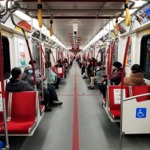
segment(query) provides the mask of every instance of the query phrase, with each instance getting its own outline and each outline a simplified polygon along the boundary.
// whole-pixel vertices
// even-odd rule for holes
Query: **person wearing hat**
[[[43,105],[44,104],[46,108],[46,111],[50,111],[52,106],[56,106],[64,104],[58,100],[58,97],[54,87],[51,85],[47,85],[47,87],[42,88],[42,79],[44,82],[44,80],[40,74],[40,73],[35,70],[35,76],[37,89],[40,95],[41,95],[43,89],[44,97]],[[34,82],[33,71],[31,67],[26,67],[23,74],[22,79],[22,80],[27,81],[28,81],[31,86],[34,87]]]
[[[141,66],[137,64],[134,64],[131,68],[131,72],[129,77],[125,77],[124,80],[123,84],[126,85],[130,86],[139,85],[146,85],[145,81],[144,80],[144,76],[142,72]]]
[[[11,71],[12,78],[11,76],[10,80],[6,85],[6,91],[9,92],[14,92],[29,91],[34,91],[34,90],[31,86],[27,81],[23,81],[21,80],[22,74],[21,69],[17,67],[14,67]]]
[[[110,77],[111,84],[116,85],[117,85],[121,82],[122,72],[122,64],[121,63],[117,61],[118,62],[114,62],[112,68],[112,73]]]
[[[117,61],[113,63],[112,70],[112,74],[110,76],[111,85],[117,85],[121,82],[122,72],[122,64],[119,62]],[[102,93],[104,100],[106,97],[107,84],[101,84],[99,88],[101,93]],[[107,75],[104,75],[104,78],[102,82],[107,82]]]

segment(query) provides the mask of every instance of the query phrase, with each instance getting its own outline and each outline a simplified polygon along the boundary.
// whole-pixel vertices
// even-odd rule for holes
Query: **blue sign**
[[[136,108],[136,118],[146,118],[147,110],[147,108]]]

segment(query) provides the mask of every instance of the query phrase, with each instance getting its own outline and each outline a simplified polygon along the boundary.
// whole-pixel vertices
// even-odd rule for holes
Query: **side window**
[[[9,78],[11,73],[11,69],[9,68],[11,68],[10,65],[10,58],[9,45],[9,41],[7,37],[6,36],[2,36],[2,48],[3,58],[4,72],[4,78],[7,79]]]
[[[47,61],[50,62],[51,60],[50,54],[50,50],[47,48],[45,48],[45,56]]]
[[[143,36],[142,40],[141,41],[141,49],[140,60],[140,64],[142,68],[144,74],[144,78],[149,79],[150,79],[150,34],[148,35]]]
[[[102,64],[105,60],[104,61],[105,56],[105,52],[106,50],[107,49],[103,48],[101,50],[100,48],[101,58],[101,59]]]
[[[32,46],[33,51],[33,59],[37,61],[36,62],[39,66],[40,62],[40,49],[39,45],[36,40],[32,40],[33,45],[32,43],[33,47]]]
[[[119,41],[118,38],[115,42],[115,48],[112,59],[112,64],[116,61],[118,60],[118,45]]]

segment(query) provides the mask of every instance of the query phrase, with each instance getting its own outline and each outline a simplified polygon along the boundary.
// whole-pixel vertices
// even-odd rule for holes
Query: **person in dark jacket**
[[[131,73],[129,77],[125,77],[124,80],[123,84],[128,86],[141,85],[146,85],[146,84],[144,80],[144,76],[142,72],[141,66],[137,64],[134,64],[131,68]]]
[[[9,92],[14,92],[29,91],[34,91],[34,90],[28,82],[24,81],[21,80],[22,73],[20,68],[16,67],[12,69],[11,74],[12,76],[10,80],[7,84],[6,87],[6,91]]]
[[[36,70],[35,69],[35,71],[37,91],[38,89],[39,93],[43,93],[42,92],[43,89],[44,97],[44,102],[43,102],[45,106],[49,106],[49,107],[53,106],[62,105],[63,103],[58,100],[58,97],[56,93],[55,88],[51,85],[47,85],[47,87],[45,87],[42,89],[42,80],[44,80],[44,76],[43,78],[40,73]],[[22,79],[23,80],[29,82],[30,85],[33,86],[34,86],[34,82],[33,71],[31,67],[26,67],[23,74]]]
[[[121,82],[122,72],[122,64],[119,62],[114,62],[113,65],[112,70],[112,74],[110,76],[110,80],[112,85],[117,85]],[[101,93],[102,93],[104,100],[106,98],[107,84],[104,84],[99,87]],[[104,83],[106,81],[107,83],[107,76],[105,76],[103,80]]]

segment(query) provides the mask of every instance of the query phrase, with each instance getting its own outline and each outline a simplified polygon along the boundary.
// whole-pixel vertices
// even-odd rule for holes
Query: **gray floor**
[[[80,71],[78,66],[75,61],[72,67],[68,74],[67,78],[61,84],[59,90],[57,90],[58,95],[60,100],[63,101],[63,106],[53,108],[52,112],[47,112],[41,122],[39,126],[32,137],[10,137],[10,144],[11,150],[72,150],[73,136],[73,125],[74,91],[74,84],[75,72],[77,75],[77,90],[78,98],[77,96],[78,104],[78,114],[79,136],[79,150],[119,150],[119,126],[115,123],[110,122],[110,121],[101,104],[101,97],[98,89],[92,90],[88,90],[87,87],[89,83],[88,79],[82,79]],[[123,139],[123,150],[150,150],[150,135],[126,135]]]

